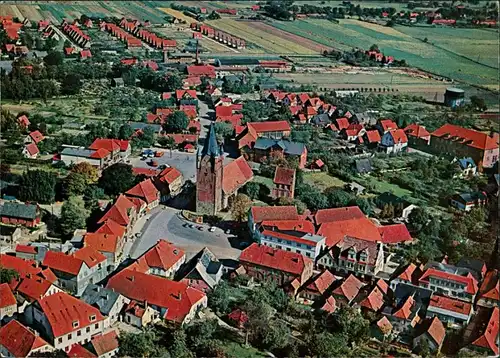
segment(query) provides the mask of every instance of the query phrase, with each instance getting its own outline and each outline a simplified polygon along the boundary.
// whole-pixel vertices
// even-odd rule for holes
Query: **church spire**
[[[202,156],[208,155],[212,157],[217,157],[221,155],[221,151],[217,141],[214,123],[212,123],[209,128],[202,152]]]

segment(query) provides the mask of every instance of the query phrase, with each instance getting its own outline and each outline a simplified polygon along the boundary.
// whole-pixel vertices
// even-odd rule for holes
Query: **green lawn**
[[[305,183],[310,185],[322,191],[326,190],[325,189],[333,186],[338,187],[343,187],[346,183],[338,178],[332,176],[325,172],[315,172],[313,173],[304,173],[303,178]]]
[[[224,346],[227,353],[229,357],[240,358],[268,357],[267,355],[252,347],[246,347],[242,344],[234,342],[230,342],[224,341]]]
[[[253,181],[258,183],[266,185],[271,191],[274,186],[273,181],[271,178],[269,178],[262,176],[256,175],[258,176],[254,176]]]
[[[411,197],[412,193],[411,191],[402,188],[397,185],[389,183],[389,182],[381,180],[371,176],[367,176],[358,179],[357,181],[362,185],[370,185],[374,187],[373,191],[380,193],[391,192],[395,195],[401,197],[408,196],[406,197]]]

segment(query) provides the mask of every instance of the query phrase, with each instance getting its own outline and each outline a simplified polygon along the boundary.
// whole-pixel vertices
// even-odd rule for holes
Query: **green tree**
[[[249,338],[253,340],[256,339],[258,340],[260,334],[269,324],[272,314],[272,308],[269,304],[261,302],[255,302],[253,300],[245,302],[243,309],[247,314],[248,320],[245,325],[246,331],[246,342]]]
[[[0,284],[6,283],[10,283],[11,281],[19,278],[19,274],[16,270],[7,268],[4,268],[0,266]]]
[[[338,208],[339,207],[344,207],[348,205],[354,198],[354,196],[350,193],[337,187],[330,187],[332,188],[327,188],[324,193],[325,193],[329,203],[330,207]]]
[[[49,204],[55,202],[55,195],[56,177],[55,173],[42,170],[29,170],[23,174],[20,181],[19,194],[21,201],[31,201],[45,204]]]
[[[313,334],[308,342],[308,348],[312,355],[319,357],[340,357],[345,356],[348,352],[348,343],[343,337],[338,335],[334,335],[328,332],[322,332]]]
[[[482,111],[485,111],[487,108],[486,102],[485,102],[484,98],[481,98],[477,96],[474,95],[470,97],[471,105],[474,109],[478,109]]]
[[[83,81],[82,83],[80,74],[68,73],[63,79],[61,83],[61,93],[65,95],[74,95],[79,93],[83,85]]]
[[[253,200],[257,199],[259,196],[260,191],[260,187],[259,183],[251,181],[244,185],[243,192],[247,194],[246,195]]]
[[[119,130],[118,137],[119,139],[126,140],[130,139],[134,132],[130,125],[129,124],[125,124],[121,126]]]
[[[270,350],[281,349],[285,348],[290,342],[290,329],[286,325],[281,322],[276,321],[272,321],[263,331],[263,338],[262,343],[270,349]]]
[[[373,207],[369,199],[365,198],[356,198],[355,200],[351,202],[351,205],[355,205],[359,207],[362,212],[366,215],[371,215]]]
[[[88,209],[96,208],[98,205],[98,200],[103,199],[105,196],[104,190],[100,187],[94,184],[95,185],[90,185],[86,187],[83,194],[83,198]]]
[[[61,52],[57,51],[49,51],[47,55],[48,56],[45,56],[43,60],[46,66],[59,66],[63,64],[63,55]]]
[[[182,111],[175,111],[169,116],[163,126],[165,131],[168,133],[179,133],[187,129],[188,123],[189,125],[189,120],[186,114]]]
[[[81,162],[74,165],[71,169],[71,173],[79,174],[83,176],[87,185],[96,183],[98,181],[99,177],[99,173],[97,169],[89,163],[85,162]]]
[[[430,216],[426,209],[421,207],[417,207],[412,210],[409,215],[408,218],[410,229],[418,234],[426,226],[430,219]]]
[[[215,129],[217,136],[218,141],[222,143],[223,139],[232,135],[234,131],[233,125],[229,122],[219,122],[215,123]]]
[[[104,189],[104,191],[106,194],[114,196],[124,192],[131,188],[134,184],[135,178],[133,174],[131,166],[123,163],[117,163],[110,166],[103,170],[102,174],[99,180],[99,186]]]
[[[190,348],[198,353],[198,356],[206,356],[206,350],[207,344],[215,335],[218,328],[218,323],[216,319],[203,320],[205,321],[195,323],[186,328],[186,332],[188,343]]]
[[[192,353],[189,349],[187,345],[187,337],[185,331],[182,329],[178,329],[173,333],[172,342],[169,348],[169,351],[172,357],[187,358],[193,357]]]
[[[82,198],[75,196],[71,196],[64,203],[61,210],[61,230],[64,235],[68,236],[72,234],[76,229],[82,229],[86,227],[86,220],[90,214],[89,210],[86,209],[85,204]]]
[[[227,314],[230,309],[230,292],[228,284],[224,281],[221,281],[208,295],[208,306],[214,311],[221,314]]]
[[[232,205],[231,208],[231,213],[234,220],[240,222],[246,221],[248,218],[248,212],[252,203],[252,202],[248,196],[244,194],[238,194],[234,200]]]
[[[173,138],[169,136],[163,136],[158,139],[159,146],[160,145],[170,150],[170,157],[172,157],[172,151],[177,145],[174,139],[175,138]]]
[[[64,192],[67,197],[77,195],[83,194],[88,184],[84,175],[80,173],[76,173],[72,172],[65,178],[64,183]]]
[[[119,356],[124,357],[152,357],[156,356],[155,341],[155,333],[151,331],[147,331],[136,334],[134,333],[122,332],[118,337],[119,346],[120,348],[118,352]]]
[[[340,310],[339,314],[335,318],[335,319],[340,331],[347,341],[359,343],[368,338],[369,334],[369,321],[364,318],[361,313],[357,309],[350,307],[345,307],[344,309]]]

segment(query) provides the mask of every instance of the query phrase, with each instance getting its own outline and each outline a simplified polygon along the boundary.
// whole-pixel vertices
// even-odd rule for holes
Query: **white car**
[[[211,227],[210,227],[209,231],[212,232],[214,232],[216,228],[213,226]]]

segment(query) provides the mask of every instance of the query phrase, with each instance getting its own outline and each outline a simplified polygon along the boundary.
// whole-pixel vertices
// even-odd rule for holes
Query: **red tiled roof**
[[[336,311],[337,307],[335,298],[332,296],[331,296],[326,299],[325,304],[320,308],[323,310],[329,313],[333,313]]]
[[[384,131],[384,132],[393,130],[398,128],[397,124],[392,120],[391,119],[388,119],[384,120],[380,120],[380,123]]]
[[[373,242],[380,241],[380,235],[377,227],[366,217],[364,218],[325,223],[320,226],[317,234],[326,237],[326,246],[334,246],[347,236],[353,238],[360,239],[366,241]]]
[[[404,302],[401,307],[396,310],[392,315],[398,318],[407,320],[410,317],[412,308],[415,303],[413,296],[409,296]]]
[[[413,280],[413,275],[418,266],[414,265],[416,264],[410,263],[405,269],[397,278],[408,282],[412,282]]]
[[[361,306],[376,312],[380,310],[384,304],[383,294],[381,290],[376,286],[371,291],[360,303],[360,307]]]
[[[62,272],[69,273],[76,276],[80,271],[82,265],[84,261],[71,255],[68,255],[62,252],[47,251],[42,264],[48,267],[53,270],[56,270]]]
[[[151,203],[159,198],[159,192],[150,178],[139,183],[132,188],[128,190],[125,194],[132,196],[138,197],[146,201],[147,205]]]
[[[82,248],[73,253],[74,257],[81,260],[85,262],[88,267],[91,268],[105,261],[106,261],[106,256],[105,256],[92,247],[88,246],[83,248]]]
[[[102,233],[87,233],[84,237],[84,245],[91,247],[95,250],[99,252],[104,252],[115,253],[117,249],[119,238],[117,235]]]
[[[364,127],[362,124],[350,124],[346,129],[346,134],[348,137],[357,136]]]
[[[172,184],[175,180],[182,176],[181,172],[176,169],[177,168],[172,167],[168,167],[163,170],[159,175],[159,180],[163,182],[167,182],[168,184]]]
[[[257,206],[253,206],[251,209],[251,213],[254,223],[260,223],[264,221],[289,220],[298,220],[299,218],[296,206],[269,206],[265,207]]]
[[[223,176],[222,189],[226,195],[232,194],[236,190],[242,186],[247,182],[253,177],[253,173],[251,168],[242,155],[240,157],[223,167]]]
[[[367,138],[369,143],[378,143],[382,140],[381,139],[379,132],[376,130],[370,130],[366,132]]]
[[[18,252],[22,253],[37,254],[37,247],[34,246],[17,244],[15,249],[16,253]]]
[[[205,76],[209,77],[214,78],[216,77],[215,68],[214,66],[208,65],[190,65],[188,66],[187,67],[187,72],[189,76]]]
[[[472,345],[480,347],[489,349],[497,357],[499,353],[499,348],[497,342],[499,331],[499,307],[494,307],[491,314],[490,318],[484,331],[479,338],[478,338],[471,343]]]
[[[160,171],[157,169],[147,168],[133,167],[132,170],[133,174],[136,175],[144,175],[148,177],[154,177],[158,175]]]
[[[316,159],[318,160],[314,161],[314,163],[318,168],[322,168],[324,166],[324,162],[320,159]]]
[[[5,308],[11,306],[18,304],[17,303],[15,296],[14,296],[8,283],[4,283],[0,284],[0,308]]]
[[[32,156],[39,153],[39,150],[36,144],[34,143],[29,143],[31,144],[27,144],[25,147],[30,156]]]
[[[434,317],[430,322],[430,324],[426,331],[435,342],[438,346],[440,346],[444,340],[446,333],[446,331],[441,321],[436,317]]]
[[[34,142],[35,143],[37,144],[45,138],[41,132],[37,130],[30,133],[29,134],[29,135]]]
[[[49,344],[37,334],[16,320],[12,320],[0,328],[0,345],[4,347],[13,357],[28,357],[32,351],[41,347],[48,345]]]
[[[240,262],[266,267],[296,275],[301,275],[305,268],[308,262],[312,262],[311,259],[307,258],[300,254],[278,249],[274,249],[268,246],[253,243],[252,245],[243,250],[239,258]]]
[[[92,353],[79,344],[73,344],[70,349],[68,353],[67,352],[68,357],[83,358],[96,358],[97,356]]]
[[[202,82],[200,77],[198,76],[192,76],[188,77],[183,80],[183,84],[186,86],[196,86],[201,84]]]
[[[87,49],[85,50],[80,51],[80,57],[83,58],[88,58],[92,57],[92,54],[90,50]]]
[[[399,224],[387,225],[378,227],[381,237],[383,243],[388,244],[394,244],[402,242],[409,242],[413,240],[408,230],[407,229],[405,224],[401,223]]]
[[[314,291],[315,291],[321,294],[321,295],[326,292],[326,291],[337,279],[329,270],[325,270],[327,271],[324,271],[314,278],[313,282],[307,286],[307,290]]]
[[[189,97],[193,99],[197,99],[197,97],[196,90],[192,90],[178,89],[180,90],[176,90],[175,94],[177,99],[179,100],[183,98],[183,97],[187,95]]]
[[[57,279],[57,277],[52,271],[50,268],[46,268],[39,273],[39,277],[40,276],[45,279],[52,283],[56,283]]]
[[[388,292],[389,286],[383,279],[378,279],[376,283],[376,286],[385,294],[389,293]]]
[[[96,233],[98,233],[116,235],[119,237],[123,237],[125,235],[126,229],[124,226],[122,226],[113,220],[111,219],[107,219],[96,231]]]
[[[472,311],[472,305],[469,303],[442,296],[440,296],[433,294],[431,298],[429,303],[429,307],[433,307],[465,315],[470,315]]]
[[[160,268],[166,271],[170,269],[181,260],[185,256],[185,252],[177,247],[172,243],[165,240],[159,240],[156,244],[143,254],[137,261],[139,264],[136,266],[132,265],[129,269],[137,269],[142,272],[144,268]]]
[[[141,307],[137,301],[133,300],[131,300],[129,304],[126,307],[124,311],[125,313],[129,313],[135,316],[140,318],[143,317],[143,316],[146,311],[145,309]]]
[[[163,308],[167,308],[167,312],[164,318],[171,321],[178,322],[183,322],[186,316],[191,311],[192,307],[205,297],[204,293],[195,289],[190,287],[186,283],[172,281],[168,279],[131,270],[125,269],[111,278],[106,287],[113,289],[130,299],[145,302]]]
[[[355,275],[350,274],[341,284],[341,285],[334,290],[333,294],[346,298],[348,302],[351,302],[358,294],[360,290],[364,285],[359,279],[354,276]]]
[[[347,118],[341,117],[343,118],[337,118],[336,120],[337,128],[340,130],[345,129],[349,127],[349,122]]]
[[[68,334],[77,329],[82,329],[90,325],[104,320],[104,318],[98,309],[64,292],[59,292],[43,298],[38,301],[42,310],[46,316],[54,336],[57,337]],[[78,321],[78,327],[74,329],[73,322]],[[91,316],[95,316],[95,319],[91,320]]]
[[[116,330],[111,331],[101,335],[95,336],[91,338],[91,343],[94,349],[99,357],[107,353],[109,353],[117,349],[119,345],[118,342],[118,338]]]
[[[17,118],[18,123],[19,123],[27,127],[27,125],[28,127],[31,123],[26,115],[23,115]]]
[[[167,134],[166,137],[170,137],[173,138],[176,144],[181,144],[185,142],[196,143],[198,140],[198,135],[194,134]]]
[[[228,314],[228,318],[238,323],[239,324],[244,324],[248,321],[248,317],[246,313],[243,311],[239,309],[237,309]]]
[[[98,138],[94,140],[94,141],[89,147],[89,149],[96,150],[100,149],[104,149],[110,152],[120,151],[120,146],[115,139],[99,138]]]
[[[476,294],[478,290],[478,284],[476,280],[472,275],[462,276],[437,270],[432,268],[428,268],[423,274],[419,281],[427,282],[429,279],[429,277],[435,277],[461,283],[466,285],[465,292],[472,294]]]
[[[317,110],[313,107],[308,107],[310,106],[306,107],[305,111],[308,116],[314,115],[317,114]]]
[[[431,133],[433,136],[442,138],[459,143],[475,148],[483,150],[489,150],[498,148],[499,146],[496,140],[488,135],[488,134],[450,124],[446,124]]]
[[[479,297],[493,300],[500,301],[500,282],[497,269],[487,272],[481,285],[479,291]]]
[[[273,183],[277,184],[281,184],[290,186],[294,184],[295,173],[295,169],[291,169],[279,166],[277,166],[275,172]]]
[[[52,284],[51,282],[41,277],[33,276],[27,276],[22,279],[20,284],[17,286],[16,291],[20,293],[30,301],[34,301],[40,299],[44,295],[45,295],[50,288]]]
[[[315,229],[313,223],[308,220],[266,220],[261,223],[261,227],[267,227],[274,228],[285,231],[290,230],[296,231],[313,234],[315,233]]]
[[[111,207],[103,216],[97,223],[103,223],[109,219],[110,219],[122,226],[128,226],[130,220],[129,213],[131,209],[135,209],[134,203],[122,194],[120,194],[116,201]]]
[[[402,129],[395,129],[397,130],[392,130],[389,132],[393,139],[395,144],[400,143],[407,143],[408,141],[407,137],[405,133]]]
[[[161,96],[162,101],[163,100],[167,100],[171,98],[172,97],[172,93],[168,92],[163,92]]]
[[[341,221],[354,219],[365,218],[364,213],[360,210],[358,206],[352,206],[348,207],[336,208],[318,210],[315,215],[315,220],[317,226],[324,223]]]
[[[251,122],[247,123],[248,130],[252,129],[255,133],[259,133],[275,131],[291,131],[291,128],[289,122],[285,121],[267,121],[263,122]]]
[[[379,328],[384,334],[387,334],[391,332],[393,327],[392,325],[386,316],[383,316],[382,318],[378,320],[376,324]]]
[[[2,254],[0,254],[0,266],[8,269],[12,269],[18,272],[22,276],[29,274],[36,275],[42,271],[40,267],[36,267],[35,261],[31,260],[26,260],[13,256]]]
[[[230,116],[233,114],[233,110],[232,106],[218,106],[214,109],[216,109],[216,117],[225,117]]]
[[[136,64],[138,60],[135,58],[124,58],[126,59],[121,59],[120,62],[125,65],[131,66]]]
[[[110,152],[107,150],[102,148],[98,148],[100,149],[95,150],[95,152],[90,155],[90,158],[101,159],[105,158],[110,155]]]
[[[430,133],[424,128],[426,127],[416,124],[412,124],[404,128],[404,132],[408,135],[406,136],[411,136],[419,138],[426,138],[430,137]]]

